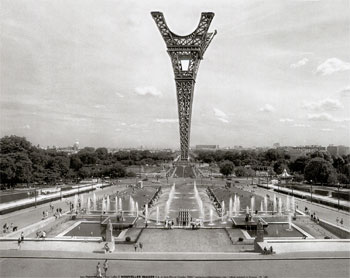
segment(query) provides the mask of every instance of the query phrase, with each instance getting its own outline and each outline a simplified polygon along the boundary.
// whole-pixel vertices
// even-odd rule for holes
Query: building
[[[217,150],[219,149],[219,145],[196,145],[196,150]]]
[[[350,154],[350,147],[345,146],[341,145],[336,146],[334,145],[329,145],[327,148],[327,152],[332,155],[335,156],[339,155],[340,156],[346,155]]]

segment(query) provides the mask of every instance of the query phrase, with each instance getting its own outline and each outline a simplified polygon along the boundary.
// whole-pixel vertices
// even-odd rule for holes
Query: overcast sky
[[[9,0],[1,0],[1,101],[1,136],[14,134],[27,137],[33,144],[67,146],[78,140],[81,146],[131,147],[143,145],[147,147],[179,147],[179,139],[175,84],[171,65],[164,42],[150,14],[151,11],[163,11],[170,30],[183,36],[190,33],[197,27],[201,11],[211,11],[216,13],[209,30],[218,30],[200,65],[195,87],[192,116],[191,144],[218,144],[222,146],[269,146],[278,141],[281,145],[328,144],[350,144],[350,24],[349,1],[227,1],[135,1]]]

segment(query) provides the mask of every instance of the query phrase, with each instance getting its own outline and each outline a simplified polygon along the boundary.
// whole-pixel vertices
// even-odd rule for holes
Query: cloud
[[[340,102],[339,100],[327,98],[327,99],[322,100],[314,102],[304,102],[302,106],[304,108],[309,110],[320,111],[335,111],[343,108],[343,106]]]
[[[319,129],[324,132],[328,132],[332,131],[332,129],[326,128],[321,128],[323,129]]]
[[[229,123],[228,116],[226,113],[221,110],[214,107],[213,109],[215,117],[220,121],[224,123]]]
[[[339,122],[346,122],[350,121],[350,119],[348,118],[344,118],[342,119],[333,117],[333,116],[327,113],[322,113],[318,114],[308,114],[307,116],[308,120],[315,121],[322,121]]]
[[[339,93],[341,97],[350,97],[350,85],[346,87],[341,90],[340,91]]]
[[[121,98],[124,98],[124,95],[120,93],[116,92],[118,93],[115,93],[115,95]]]
[[[312,127],[308,124],[299,124],[297,123],[292,126],[295,127],[305,128]]]
[[[318,66],[316,70],[316,74],[325,75],[330,75],[336,72],[341,71],[345,71],[350,70],[350,63],[345,62],[337,58],[330,58]]]
[[[24,129],[31,129],[31,126],[29,124],[25,124],[27,125],[23,126]]]
[[[272,111],[275,111],[275,108],[271,105],[269,104],[266,104],[258,110],[261,112],[268,113],[274,112]]]
[[[294,69],[297,68],[301,67],[305,65],[306,65],[309,60],[308,58],[302,58],[302,59],[295,63],[290,65],[290,67]]]
[[[293,122],[294,120],[295,119],[286,118],[282,118],[278,120],[281,122]]]
[[[155,122],[160,123],[177,123],[178,121],[178,119],[156,119]]]
[[[136,87],[135,89],[135,93],[138,95],[142,96],[146,96],[161,97],[162,96],[162,92],[155,88],[156,87],[150,86],[146,86],[144,87]]]
[[[105,105],[97,104],[93,106],[97,109],[104,109],[107,107]]]

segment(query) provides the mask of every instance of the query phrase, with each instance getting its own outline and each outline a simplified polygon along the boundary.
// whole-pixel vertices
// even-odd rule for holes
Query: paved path
[[[85,256],[64,253],[53,256],[41,253],[15,254],[8,253],[0,255],[0,277],[75,277],[86,276],[95,277],[97,262],[103,263],[106,258],[109,262],[108,276],[119,275],[148,275],[177,277],[182,276],[199,276],[206,277],[210,276],[248,277],[332,277],[349,277],[349,256],[345,254],[339,254],[331,257],[326,254],[300,254],[296,253],[292,256],[278,255],[266,256],[254,254],[202,254],[198,255],[194,253],[185,255],[180,253],[170,256],[166,253],[157,254],[149,253],[133,253],[109,256],[110,255]]]

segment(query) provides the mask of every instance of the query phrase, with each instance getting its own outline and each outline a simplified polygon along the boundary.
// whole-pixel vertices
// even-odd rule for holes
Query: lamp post
[[[340,199],[339,201],[340,197],[339,193],[340,187],[340,183],[338,182],[337,186],[338,184],[338,212],[340,208]]]
[[[37,206],[37,197],[36,190],[36,186],[34,183],[34,188],[35,202],[35,209]]]
[[[314,181],[310,180],[310,184],[311,188],[310,192],[311,194],[311,204],[312,202],[312,182]]]

